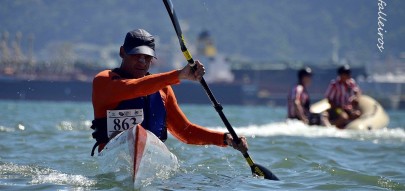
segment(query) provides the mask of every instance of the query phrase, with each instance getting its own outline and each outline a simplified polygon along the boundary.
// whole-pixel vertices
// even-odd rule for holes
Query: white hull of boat
[[[135,126],[119,134],[109,141],[109,142],[102,151],[98,155],[98,160],[100,165],[100,169],[105,173],[115,173],[117,181],[131,180],[134,187],[136,189],[140,188],[149,184],[156,179],[167,179],[179,168],[177,157],[171,153],[164,143],[152,133],[139,126]]]
[[[346,125],[345,129],[366,130],[370,130],[383,128],[387,126],[389,122],[389,118],[382,106],[378,102],[372,98],[366,95],[359,96],[359,108],[362,114],[359,118]],[[311,113],[320,113],[330,108],[330,105],[326,99],[324,99],[312,105],[310,109]]]

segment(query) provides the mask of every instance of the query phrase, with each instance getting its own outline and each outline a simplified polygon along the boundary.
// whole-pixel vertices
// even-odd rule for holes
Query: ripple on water
[[[2,181],[1,180],[0,185],[7,186],[30,185],[67,185],[77,187],[89,187],[95,185],[96,181],[88,178],[82,175],[77,175],[67,174],[48,168],[41,167],[33,165],[19,165],[11,163],[0,163],[0,173]]]
[[[15,128],[6,127],[4,126],[0,126],[0,132],[14,132],[15,130]]]

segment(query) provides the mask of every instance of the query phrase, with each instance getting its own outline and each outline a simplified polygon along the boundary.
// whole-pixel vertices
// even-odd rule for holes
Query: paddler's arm
[[[362,92],[360,88],[357,84],[355,84],[354,91],[355,94],[358,98],[361,94],[362,96]]]
[[[167,117],[166,119],[167,127],[171,134],[181,141],[188,144],[202,145],[206,145],[211,144],[219,146],[226,146],[224,139],[226,135],[222,132],[211,130],[192,123],[190,122],[179,107],[175,96],[171,87],[168,87],[163,90],[166,95],[165,104],[167,112]]]
[[[165,95],[165,105],[167,113],[166,121],[168,130],[170,131],[172,135],[183,142],[188,144],[203,145],[212,144],[220,146],[225,146],[224,140],[226,136],[226,133],[210,130],[202,127],[191,123],[187,118],[179,107],[174,93],[170,86],[169,86],[163,90]],[[194,62],[197,66],[197,70],[193,71],[189,65],[186,65],[180,73],[180,78],[184,79],[195,80],[193,81],[200,80],[205,73],[205,70],[202,64],[198,61]]]
[[[331,107],[332,108],[336,108],[336,104],[335,104],[334,100],[336,93],[335,87],[336,89],[334,82],[331,82],[328,87],[326,93],[325,91],[325,96],[329,103]]]
[[[302,86],[297,86],[295,99],[294,102],[295,107],[297,115],[298,114],[299,119],[306,124],[309,124],[308,119],[305,115],[304,108],[303,108],[300,100],[303,90]]]
[[[300,102],[301,101],[296,101],[294,102],[296,110],[296,111],[298,114],[298,118],[303,122],[306,124],[308,124],[308,118],[305,116],[303,107],[302,106]]]
[[[351,78],[350,88],[353,90],[354,94],[353,96],[349,98],[349,102],[358,102],[358,99],[362,94],[361,90],[358,85],[353,78],[352,80]]]

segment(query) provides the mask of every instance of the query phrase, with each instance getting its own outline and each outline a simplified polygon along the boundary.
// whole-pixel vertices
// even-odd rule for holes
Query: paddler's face
[[[341,80],[344,82],[350,79],[351,79],[351,75],[349,74],[344,73],[340,75]]]
[[[302,80],[303,85],[306,87],[308,87],[311,83],[312,77],[310,76],[304,76]]]
[[[131,55],[127,54],[124,52],[125,53],[121,53],[122,61],[121,69],[125,70],[126,73],[131,74],[133,78],[139,78],[144,77],[147,73],[149,69],[151,63],[153,59],[153,57],[148,55],[142,54],[135,54]]]

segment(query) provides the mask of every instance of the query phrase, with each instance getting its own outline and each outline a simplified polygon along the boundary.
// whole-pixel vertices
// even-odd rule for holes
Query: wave
[[[57,126],[57,129],[61,131],[75,131],[90,130],[90,125],[91,127],[92,123],[90,120],[77,121],[73,121],[63,120],[62,122],[61,120]]]
[[[25,126],[19,123],[19,124],[15,126],[17,127],[12,128],[10,127],[0,126],[0,132],[14,132],[18,130],[24,131],[25,130]]]
[[[15,128],[6,127],[2,126],[0,126],[0,132],[14,132],[15,130]]]
[[[15,176],[27,177],[27,176],[32,178],[32,180],[28,182],[31,184],[51,184],[66,185],[70,185],[82,187],[87,187],[95,185],[96,181],[88,178],[82,175],[78,175],[66,174],[53,169],[40,167],[33,165],[19,165],[11,163],[2,163],[0,166],[0,171],[3,176],[11,176],[5,179],[12,179],[17,177]]]
[[[251,137],[260,137],[283,136],[296,136],[316,138],[321,137],[329,137],[350,139],[367,140],[371,140],[375,141],[382,140],[391,140],[395,142],[399,141],[401,142],[405,142],[405,131],[402,127],[392,128],[384,128],[376,130],[369,131],[349,130],[341,130],[334,127],[313,126],[309,126],[299,121],[295,120],[287,120],[286,122],[282,122],[272,123],[260,125],[252,125],[237,127],[235,127],[235,131],[240,135]],[[225,132],[228,129],[220,127],[210,127],[213,129]]]

